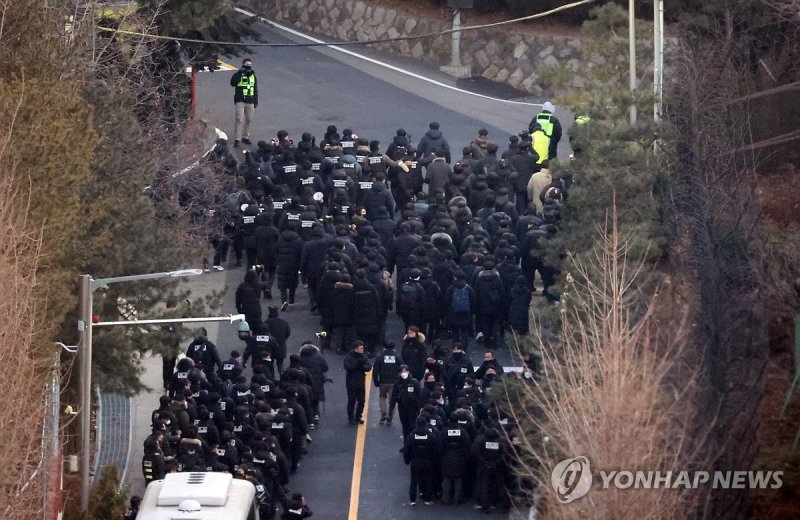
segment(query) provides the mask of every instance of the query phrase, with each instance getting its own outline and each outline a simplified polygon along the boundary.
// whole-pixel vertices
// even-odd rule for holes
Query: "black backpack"
[[[399,304],[399,310],[404,311],[415,311],[417,304],[418,284],[410,281],[404,283],[400,289]]]

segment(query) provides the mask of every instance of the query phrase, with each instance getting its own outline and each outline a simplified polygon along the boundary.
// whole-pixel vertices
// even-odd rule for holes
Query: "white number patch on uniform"
[[[499,450],[499,443],[497,442],[486,442],[485,445],[486,449],[489,450]]]

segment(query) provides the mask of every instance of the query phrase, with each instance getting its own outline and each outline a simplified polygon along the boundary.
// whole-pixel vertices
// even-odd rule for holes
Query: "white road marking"
[[[327,45],[328,48],[394,71],[447,89],[465,94],[474,96],[493,101],[517,105],[540,107],[543,104],[502,99],[480,94],[449,85],[379,60],[365,56],[335,45]],[[286,26],[282,25],[243,9],[234,6],[234,10],[248,17],[255,17],[261,21],[281,30],[310,41],[314,43],[325,43],[323,41]]]

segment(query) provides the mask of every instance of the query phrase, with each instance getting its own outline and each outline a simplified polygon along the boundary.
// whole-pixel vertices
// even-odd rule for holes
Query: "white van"
[[[259,520],[258,508],[255,499],[256,487],[248,480],[234,479],[231,474],[218,472],[183,472],[167,474],[165,479],[151,482],[147,487],[139,509],[137,520]]]

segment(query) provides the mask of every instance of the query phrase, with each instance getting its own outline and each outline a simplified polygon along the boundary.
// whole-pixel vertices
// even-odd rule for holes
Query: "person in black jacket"
[[[280,237],[280,233],[277,228],[273,224],[273,218],[271,214],[264,212],[255,217],[256,229],[255,227],[255,234],[258,268],[259,275],[265,298],[272,299],[272,289],[277,268],[277,243]]]
[[[164,455],[160,446],[163,439],[163,434],[159,433],[155,433],[144,441],[144,453],[142,461],[142,466],[145,483],[146,485],[155,480],[159,480],[165,478],[166,473]]]
[[[524,275],[520,275],[516,279],[514,284],[510,292],[510,302],[508,314],[508,323],[513,330],[519,335],[527,335],[529,331],[529,310],[532,294],[527,280]]]
[[[246,57],[242,63],[242,67],[231,77],[230,84],[235,90],[234,100],[236,109],[236,123],[234,147],[238,147],[240,142],[250,145],[249,130],[252,122],[254,110],[258,105],[258,91],[256,77],[255,73],[252,69],[252,60]]]
[[[364,343],[357,340],[353,346],[353,350],[345,356],[343,363],[346,374],[346,387],[348,399],[347,406],[348,421],[350,425],[355,425],[364,424],[362,417],[365,404],[365,375],[371,371],[372,367],[364,353]]]
[[[409,326],[403,339],[403,343],[401,351],[401,357],[408,368],[413,378],[420,381],[425,373],[425,364],[428,356],[425,344],[425,335],[419,332],[419,328],[415,326]]]
[[[532,174],[539,170],[539,165],[537,164],[538,156],[530,147],[530,141],[518,144],[520,145],[509,158],[512,169],[516,171],[517,175],[512,182],[515,195],[515,203],[518,214],[524,214],[531,203],[528,199],[527,186]]]
[[[494,351],[488,350],[483,354],[483,362],[475,372],[475,379],[490,380],[493,378],[487,378],[487,375],[497,376],[501,376],[505,371],[500,363],[494,355]]]
[[[415,268],[410,270],[409,278],[401,284],[398,282],[396,311],[401,317],[406,328],[412,325],[422,327],[425,321],[424,317],[426,298],[425,290],[420,283],[421,271]]]
[[[473,364],[468,355],[464,352],[463,347],[459,342],[454,341],[452,347],[453,352],[448,360],[444,363],[444,382],[448,397],[454,401],[459,390],[463,388],[465,379],[474,375],[474,369]]]
[[[381,317],[383,304],[379,299],[378,290],[367,279],[365,269],[357,269],[354,275],[355,280],[353,286],[353,323],[354,335],[365,343],[367,354],[373,356],[381,337],[381,327],[383,323]]]
[[[125,512],[124,520],[136,520],[142,499],[139,495],[135,495],[130,498],[130,505],[129,509]]]
[[[258,273],[254,270],[248,269],[245,274],[244,280],[237,288],[235,296],[235,305],[237,312],[245,315],[245,319],[251,327],[255,327],[262,322],[262,312],[260,300],[262,289],[259,280]]]
[[[219,375],[221,380],[226,382],[235,380],[237,378],[242,374],[243,370],[241,363],[242,359],[241,354],[238,350],[232,350],[229,359],[223,363],[219,371]]]
[[[416,149],[416,157],[419,159],[438,149],[443,152],[443,156],[448,164],[451,162],[451,152],[449,144],[442,134],[438,121],[429,123],[429,129],[420,141]]]
[[[433,490],[432,473],[440,455],[440,440],[437,432],[428,426],[428,419],[422,414],[416,421],[416,427],[405,439],[403,453],[405,463],[410,466],[409,505],[416,505],[417,487],[425,504],[430,505],[432,500]]]
[[[311,305],[311,309],[312,313],[316,312],[318,303],[317,292],[317,287],[323,273],[323,266],[326,259],[327,252],[332,243],[333,239],[330,235],[326,234],[320,224],[314,223],[309,240],[304,244],[301,257],[300,266],[300,271],[307,281]]]
[[[370,261],[369,267],[365,277],[373,286],[376,290],[378,295],[379,307],[378,322],[376,325],[379,335],[379,339],[378,343],[381,344],[385,341],[386,323],[389,313],[393,307],[393,288],[391,284],[391,277],[387,271],[374,262]]]
[[[423,287],[425,295],[423,310],[424,321],[421,327],[428,338],[435,338],[440,329],[439,325],[442,294],[441,288],[432,277],[432,272],[430,268],[426,267],[421,270],[421,277],[419,283]]]
[[[389,415],[389,411],[388,398],[394,386],[400,378],[401,359],[393,343],[388,342],[382,352],[376,357],[372,374],[374,385],[379,388],[379,405],[381,412],[380,424],[391,425],[392,419]]]
[[[207,332],[205,328],[200,328],[193,341],[188,345],[186,356],[192,360],[195,366],[201,368],[208,378],[213,379],[215,372],[221,368],[222,364],[217,349],[216,345],[207,338]],[[179,366],[177,371],[181,371]]]
[[[393,239],[387,251],[389,255],[388,262],[388,271],[393,272],[396,266],[398,273],[408,266],[408,258],[421,241],[420,235],[410,233],[410,227],[408,223],[404,222],[398,226],[398,232]]]
[[[311,373],[312,403],[314,423],[319,423],[319,403],[325,401],[325,395],[324,386],[329,368],[327,362],[320,352],[319,348],[310,343],[306,343],[301,348],[299,353],[302,366],[306,368]]]
[[[466,278],[463,271],[459,270],[454,273],[455,280],[445,293],[443,299],[443,304],[446,317],[446,322],[454,341],[461,342],[466,351],[468,348],[468,339],[471,331],[472,323],[472,317],[475,312],[476,306],[476,300],[475,293],[472,288],[466,282]]]
[[[287,341],[291,334],[291,328],[289,324],[279,316],[279,312],[277,307],[271,306],[269,309],[269,314],[266,323],[269,334],[275,338],[277,345],[271,354],[277,370],[277,374],[283,373],[283,367],[284,361],[287,355]]]
[[[282,516],[282,520],[301,520],[313,516],[313,513],[307,505],[305,499],[301,493],[294,493],[286,505],[285,510]]]
[[[502,335],[503,331],[503,318],[502,314],[503,304],[507,299],[507,293],[499,274],[495,269],[495,263],[487,259],[484,263],[483,270],[476,275],[475,292],[477,303],[476,321],[480,333],[484,336],[485,344],[490,347],[495,346],[501,349],[504,343]]]
[[[277,264],[277,284],[281,294],[282,308],[285,312],[289,305],[293,305],[295,301],[295,292],[299,282],[299,273],[301,257],[304,245],[302,240],[294,229],[287,229],[281,233],[276,246]]]
[[[403,159],[406,155],[411,146],[406,133],[405,129],[398,129],[392,142],[387,149],[386,152],[390,159],[397,161]]]
[[[377,234],[382,246],[388,251],[394,238],[394,233],[395,223],[391,216],[385,208],[379,206],[375,211],[373,216],[369,217],[371,225]]]
[[[329,298],[324,299],[326,308],[323,311],[323,315],[328,317],[328,323],[331,329],[331,346],[337,353],[344,354],[352,338],[352,329],[354,318],[354,301],[353,286],[350,282],[350,277],[345,274],[341,276],[340,281],[336,282]]]
[[[504,482],[507,466],[506,456],[509,448],[500,433],[500,426],[495,423],[486,426],[483,432],[477,436],[471,448],[471,452],[477,463],[477,479],[476,496],[483,512],[488,512],[501,500],[502,496],[500,483]]]
[[[393,386],[390,398],[387,419],[388,423],[391,423],[394,413],[395,406],[398,406],[398,415],[400,419],[403,432],[403,440],[409,435],[414,427],[415,421],[420,409],[420,397],[421,387],[419,381],[412,376],[407,365],[401,365],[398,374],[399,378]]]
[[[391,192],[387,187],[385,183],[385,174],[379,173],[375,176],[375,180],[372,184],[372,186],[363,196],[363,205],[367,212],[366,217],[370,220],[377,216],[377,212],[379,208],[385,208],[387,213],[391,217],[394,215],[396,204]]]
[[[248,336],[244,336],[243,340],[246,344],[243,354],[243,366],[246,366],[248,361],[252,358],[252,366],[262,365],[271,378],[274,378],[273,357],[273,353],[279,348],[276,338],[269,333],[265,323],[261,323],[253,328]]]
[[[443,432],[441,465],[442,487],[442,501],[444,505],[461,504],[463,500],[464,478],[467,472],[472,440],[467,431],[458,421],[457,417],[450,417],[448,425]]]
[[[256,218],[259,212],[258,204],[252,201],[243,211],[240,219],[239,227],[241,231],[242,243],[245,253],[247,269],[251,269],[257,264],[257,246],[255,233],[256,227]]]

